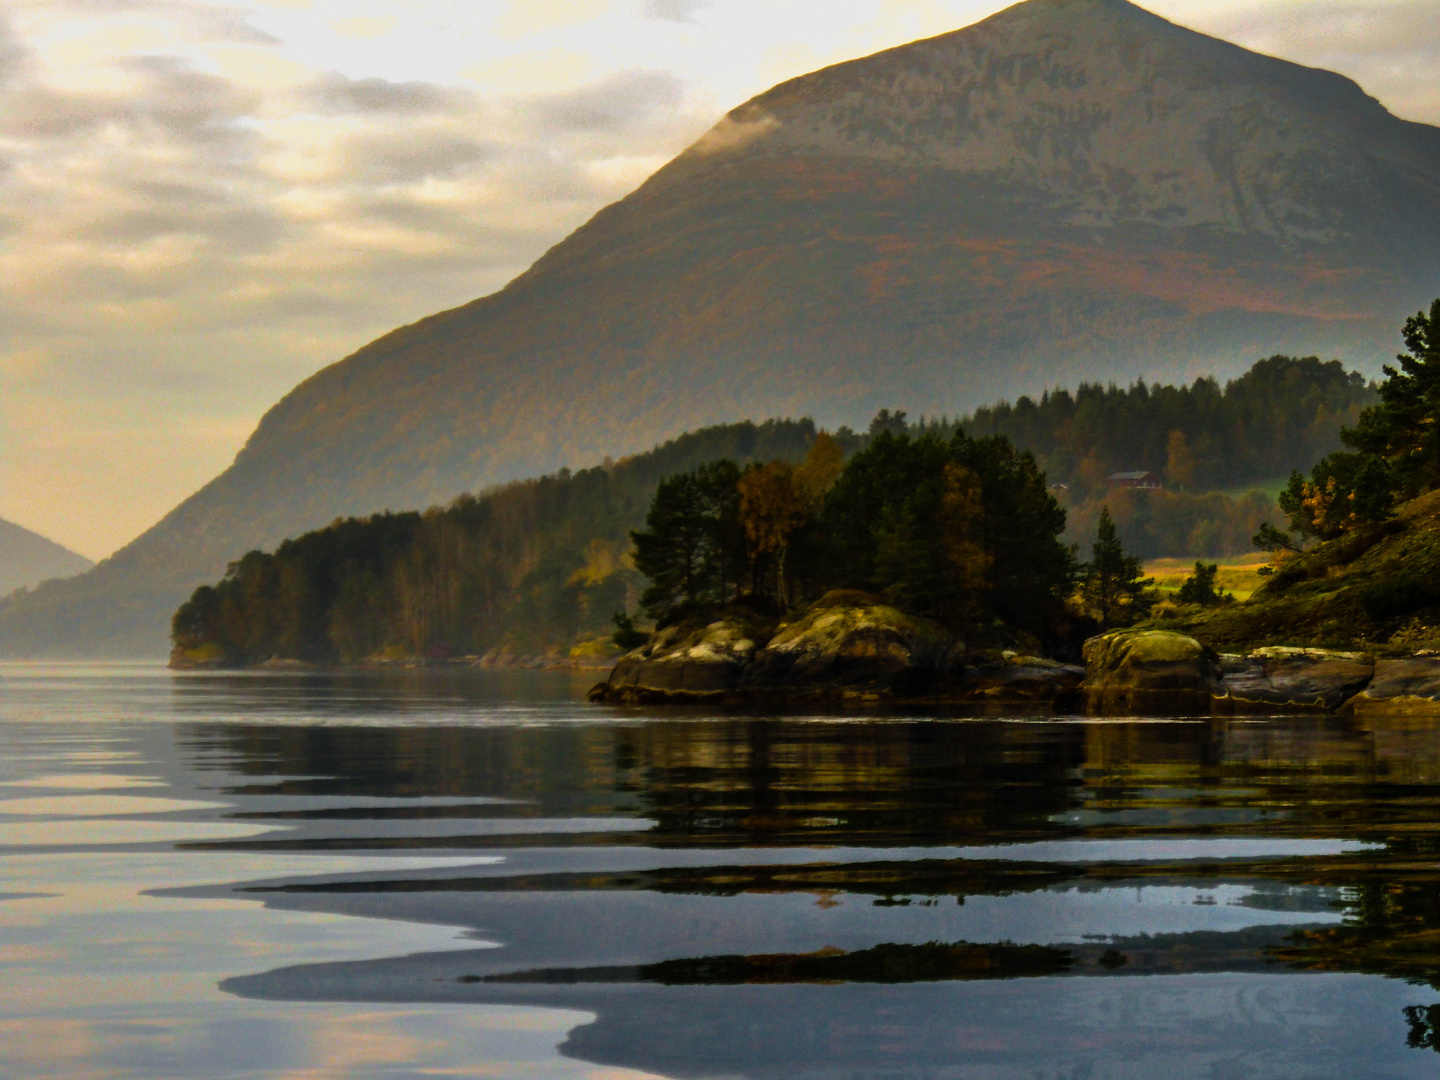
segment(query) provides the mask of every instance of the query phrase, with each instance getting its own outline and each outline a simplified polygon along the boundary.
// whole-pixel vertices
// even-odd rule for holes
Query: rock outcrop
[[[1220,658],[1194,638],[1172,632],[1123,630],[1101,635],[1084,643],[1086,677],[1082,692],[1085,711],[1091,715],[1202,714],[1210,712],[1211,700],[1220,682]]]
[[[794,620],[770,627],[746,612],[730,612],[708,623],[671,626],[657,633],[650,642],[621,659],[610,678],[590,691],[591,701],[630,704],[685,703],[779,704],[811,702],[947,704],[986,706],[1017,705],[1043,709],[1072,700],[1085,672],[1082,668],[1013,652],[968,654],[964,642],[934,620],[906,614],[873,596],[853,591],[834,591]]]
[[[711,699],[735,693],[757,649],[757,640],[765,640],[764,628],[743,615],[732,614],[703,625],[682,624],[659,630],[646,645],[622,657],[608,680],[591,691],[591,699],[625,703],[645,703]]]
[[[951,706],[964,710],[1004,707],[1050,712],[1082,711],[1089,716],[1213,716],[1312,713],[1440,718],[1440,652],[1378,661],[1366,654],[1297,647],[1265,647],[1243,655],[1218,655],[1195,638],[1165,630],[1118,630],[1092,638],[1084,644],[1084,668],[1011,651],[967,653],[964,644],[938,623],[906,614],[864,593],[835,591],[793,621],[774,626],[738,611],[708,623],[669,627],[618,663],[609,679],[591,690],[591,701],[647,705],[696,701],[742,705],[825,703]]]
[[[1379,660],[1374,667],[1374,678],[1345,704],[1342,711],[1358,716],[1410,716],[1440,718],[1440,656],[1431,654],[1392,660]]]
[[[748,689],[798,689],[811,694],[826,688],[883,693],[926,693],[934,690],[938,682],[963,662],[964,645],[937,623],[925,618],[910,616],[861,592],[837,591],[827,594],[796,622],[782,624],[755,657],[743,680]]]
[[[1214,711],[1238,713],[1313,712],[1331,713],[1372,682],[1376,669],[1374,661],[1360,653],[1281,647],[1269,647],[1256,650],[1247,656],[1222,656],[1220,685],[1215,696]]]
[[[1078,703],[1078,693],[1085,677],[1085,668],[1048,659],[1004,651],[998,659],[979,663],[964,672],[961,698],[967,702],[998,706],[1023,705],[1040,705],[1058,709],[1069,709]]]

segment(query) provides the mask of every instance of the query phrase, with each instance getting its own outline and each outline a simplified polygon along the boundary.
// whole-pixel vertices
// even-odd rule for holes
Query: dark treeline
[[[1062,389],[980,409],[960,423],[971,436],[999,434],[1032,451],[1052,482],[1068,483],[1083,496],[1104,490],[1107,476],[1117,471],[1149,470],[1163,477],[1169,488],[1185,491],[1224,490],[1283,477],[1339,447],[1341,427],[1356,423],[1362,410],[1376,400],[1376,392],[1359,373],[1346,371],[1340,362],[1278,356],[1257,362],[1246,374],[1222,386],[1213,378],[1198,379],[1189,386],[1081,384],[1074,393]]]
[[[608,638],[612,613],[636,610],[646,580],[633,564],[631,530],[638,529],[662,481],[728,458],[734,470],[730,517],[732,551],[750,551],[725,571],[732,593],[794,590],[793,600],[828,582],[854,579],[899,596],[925,597],[937,582],[886,575],[901,564],[938,566],[934,539],[917,526],[938,499],[956,507],[972,497],[968,488],[949,490],[933,471],[923,483],[901,471],[874,486],[868,503],[857,493],[863,469],[851,472],[822,503],[831,534],[855,545],[845,574],[834,572],[836,551],[817,552],[814,528],[791,533],[795,490],[818,483],[799,466],[816,442],[815,426],[809,420],[727,425],[689,434],[648,453],[601,467],[514,484],[433,510],[346,521],[286,542],[271,554],[252,552],[234,564],[221,582],[198,590],[173,620],[176,646],[243,664],[278,657],[347,663],[374,656],[472,655],[498,649],[524,655],[600,646]],[[907,423],[904,414],[881,413],[863,434],[840,429],[828,444],[844,459],[881,444],[948,448],[1010,445],[1034,451],[1033,474],[1071,485],[1060,497],[1071,517],[1066,543],[1087,544],[1107,504],[1128,550],[1140,555],[1214,556],[1238,553],[1275,507],[1263,496],[1232,498],[1213,489],[1268,479],[1335,447],[1341,425],[1355,420],[1374,392],[1337,363],[1275,357],[1222,388],[1206,379],[1187,387],[1083,387],[983,409],[963,421]],[[1105,477],[1121,469],[1151,469],[1168,480],[1164,493],[1107,490]],[[986,529],[999,527],[994,483],[978,461],[952,463],[981,479]],[[737,516],[742,502],[772,515],[755,536],[745,535]],[[987,534],[984,557],[996,560],[984,573],[1005,574],[1010,549]],[[698,474],[669,493],[680,500],[705,496]],[[912,502],[876,501],[884,485],[895,485]],[[847,523],[833,517],[846,503],[858,507]],[[767,463],[740,483],[747,464]]]
[[[512,484],[480,496],[462,496],[447,508],[346,520],[282,543],[274,553],[251,552],[235,563],[217,585],[201,587],[176,613],[172,628],[175,645],[236,663],[256,663],[276,657],[317,662],[353,662],[378,655],[431,656],[479,654],[498,647],[533,654],[609,634],[611,614],[635,607],[643,580],[629,564],[630,531],[642,520],[661,479],[718,457],[739,461],[800,459],[816,438],[813,422],[803,420],[726,425],[688,434],[647,453],[595,468]]]

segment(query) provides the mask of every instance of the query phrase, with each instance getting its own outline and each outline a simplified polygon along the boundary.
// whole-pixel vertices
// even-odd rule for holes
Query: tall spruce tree
[[[1084,604],[1105,630],[1135,621],[1149,609],[1144,593],[1155,581],[1142,576],[1141,559],[1126,554],[1109,511],[1104,508],[1099,521],[1096,540],[1092,547],[1092,560],[1083,567],[1081,578],[1081,594]]]
[[[651,582],[641,597],[641,603],[647,614],[662,623],[678,612],[695,608],[704,588],[706,543],[712,524],[707,513],[706,501],[694,471],[669,476],[661,481],[646,517],[646,530],[632,532],[635,565]]]
[[[726,603],[734,596],[750,573],[738,483],[742,475],[736,463],[723,459],[662,480],[646,517],[646,530],[632,532],[635,566],[652,581],[640,599],[645,612],[662,624],[700,608]]]

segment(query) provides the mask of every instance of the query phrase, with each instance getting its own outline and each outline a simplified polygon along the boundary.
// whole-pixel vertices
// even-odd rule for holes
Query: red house
[[[1110,475],[1107,482],[1111,488],[1126,488],[1150,490],[1158,490],[1162,488],[1163,484],[1160,477],[1152,472],[1146,471],[1135,471],[1131,472],[1117,472]]]

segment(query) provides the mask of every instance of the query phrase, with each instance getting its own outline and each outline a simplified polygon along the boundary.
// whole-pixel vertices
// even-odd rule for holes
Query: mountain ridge
[[[1069,381],[1237,374],[1252,359],[1274,353],[1334,355],[1371,371],[1393,352],[1393,327],[1440,288],[1440,130],[1395,118],[1348,78],[1257,54],[1173,24],[1122,0],[1028,0],[972,26],[791,79],[741,105],[626,198],[601,210],[501,291],[394,330],[301,383],[268,412],[232,466],[97,571],[47,616],[0,612],[0,652],[29,649],[38,636],[76,642],[96,632],[64,630],[88,605],[164,592],[168,606],[242,552],[343,515],[427,505],[476,488],[643,449],[685,430],[752,416],[813,415],[820,424],[862,423],[880,406],[947,413]]]
[[[32,588],[47,580],[70,577],[84,573],[96,565],[91,560],[56,543],[41,535],[7,520],[0,519],[0,598],[16,590]]]

